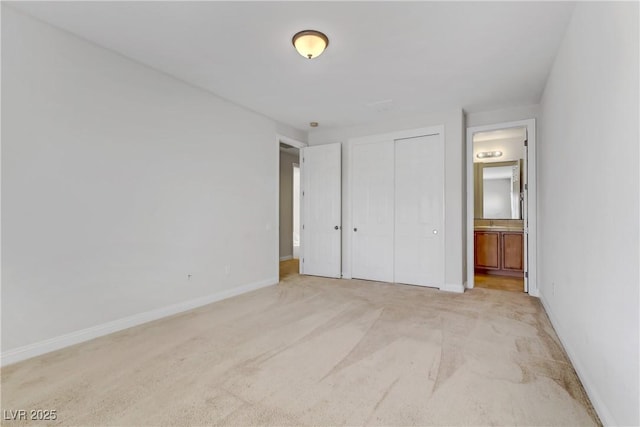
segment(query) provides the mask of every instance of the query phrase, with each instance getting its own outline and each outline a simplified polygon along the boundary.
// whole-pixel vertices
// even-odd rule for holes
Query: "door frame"
[[[276,260],[274,264],[276,267],[276,272],[275,277],[279,278],[280,252],[280,175],[280,142],[300,149],[308,146],[308,143],[280,134],[276,134],[275,142],[276,158],[276,171],[275,204],[276,221],[275,252],[275,256]],[[300,244],[300,250],[302,254],[302,247],[303,243],[301,239]]]
[[[442,160],[445,164],[443,183],[443,215],[442,230],[443,260],[445,271],[445,283],[446,281],[446,225],[447,221],[446,216],[446,137],[444,124],[391,132],[351,138],[347,140],[347,157],[346,161],[348,165],[346,176],[348,182],[346,186],[342,185],[348,190],[346,209],[344,209],[343,230],[351,230],[353,226],[353,196],[354,192],[353,185],[353,149],[354,145],[366,143],[372,143],[384,141],[434,135],[439,134],[444,139],[445,151],[444,156]],[[346,252],[348,258],[343,263],[343,278],[352,279],[353,239],[353,233],[347,233],[346,238],[343,238],[343,257]],[[344,271],[345,263],[349,270]]]
[[[474,288],[474,188],[473,157],[473,135],[478,132],[490,131],[520,127],[526,128],[528,145],[526,160],[527,186],[525,228],[525,236],[524,255],[525,270],[528,274],[528,293],[533,296],[539,296],[539,290],[537,280],[537,191],[536,168],[536,119],[528,119],[480,126],[468,127],[466,135],[466,143],[467,209],[467,289]]]

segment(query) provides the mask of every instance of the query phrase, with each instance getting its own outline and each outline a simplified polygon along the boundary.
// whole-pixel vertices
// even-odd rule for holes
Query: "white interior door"
[[[364,279],[392,282],[393,278],[394,176],[394,144],[393,140],[383,142],[354,144],[352,151],[353,160],[352,187],[353,200],[352,209],[352,277]]]
[[[301,148],[303,162],[301,166],[302,182],[302,224],[301,261],[300,270],[302,274],[314,275],[328,277],[341,277],[341,143]]]
[[[444,284],[444,141],[441,134],[396,140],[395,145],[395,262],[395,282],[423,286],[442,287]]]

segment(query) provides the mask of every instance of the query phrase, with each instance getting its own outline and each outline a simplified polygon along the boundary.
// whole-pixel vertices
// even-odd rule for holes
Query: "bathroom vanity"
[[[522,276],[524,270],[523,237],[523,221],[507,219],[476,219],[474,223],[475,256],[474,257],[475,271],[479,273],[516,276]]]

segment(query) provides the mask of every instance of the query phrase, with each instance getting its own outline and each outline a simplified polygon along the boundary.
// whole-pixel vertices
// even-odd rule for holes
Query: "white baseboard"
[[[458,293],[464,293],[465,287],[463,284],[445,284],[439,288],[442,292],[443,291]]]
[[[293,259],[293,256],[291,255],[285,255],[287,256],[283,256],[279,258],[281,260],[279,261],[284,261]]]
[[[586,370],[582,365],[577,355],[569,345],[565,338],[565,331],[561,328],[557,318],[551,310],[542,292],[538,291],[539,298],[550,320],[553,327],[565,350],[593,405],[604,426],[615,426],[619,425],[598,393]]]
[[[60,349],[142,324],[183,312],[202,306],[278,283],[278,277],[244,285],[202,297],[134,315],[95,326],[20,347],[2,352],[0,359],[0,366],[5,366]]]

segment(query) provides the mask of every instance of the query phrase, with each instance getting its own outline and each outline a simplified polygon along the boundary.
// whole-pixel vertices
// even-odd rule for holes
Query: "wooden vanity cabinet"
[[[475,268],[477,272],[492,274],[521,276],[524,270],[523,249],[523,232],[519,231],[502,231],[486,230],[478,231],[477,229],[474,233],[475,245]]]
[[[500,233],[491,231],[475,231],[475,267],[485,269],[500,269]]]
[[[524,270],[523,255],[523,232],[501,232],[502,256],[502,260],[501,269],[504,271],[509,271],[521,274]]]

